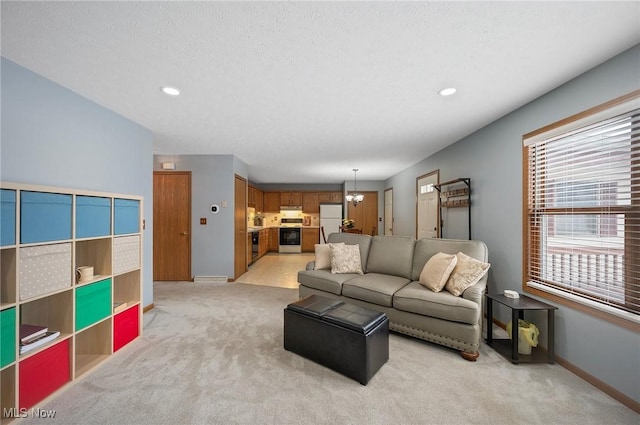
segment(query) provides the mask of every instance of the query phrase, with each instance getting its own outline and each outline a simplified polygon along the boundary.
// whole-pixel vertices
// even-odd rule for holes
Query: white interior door
[[[385,190],[384,195],[384,235],[393,235],[393,190],[394,189],[390,188]]]
[[[417,238],[436,238],[440,237],[438,224],[439,216],[439,193],[434,186],[439,183],[439,172],[435,171],[424,176],[418,177],[416,186],[417,192]]]

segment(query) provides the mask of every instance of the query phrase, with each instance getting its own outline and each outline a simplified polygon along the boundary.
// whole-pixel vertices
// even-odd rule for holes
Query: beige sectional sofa
[[[485,263],[489,260],[486,244],[479,241],[436,239],[420,239],[398,236],[374,236],[346,233],[331,233],[328,238],[327,243],[344,243],[348,245],[359,245],[362,273],[332,273],[330,269],[315,269],[315,262],[310,262],[305,270],[298,272],[299,292],[300,299],[314,293],[387,313],[390,330],[459,350],[465,359],[474,361],[478,358],[482,331],[483,308],[487,277],[487,273],[458,297],[446,290],[435,292],[419,283],[421,273],[428,260],[437,253],[455,254],[461,252]]]

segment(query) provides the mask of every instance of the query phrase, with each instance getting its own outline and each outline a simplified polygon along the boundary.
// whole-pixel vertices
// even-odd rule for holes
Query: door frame
[[[393,187],[390,187],[384,190],[383,199],[383,208],[384,224],[384,228],[382,234],[386,235],[387,228],[391,229],[389,235],[393,235],[393,224],[394,226],[393,217]],[[390,216],[387,216],[387,194],[390,194]]]
[[[420,192],[419,182],[421,179],[436,175],[436,184],[440,184],[439,168],[428,173],[416,177],[415,198],[415,237],[418,238],[419,228],[419,216],[418,212],[419,202],[419,190]],[[437,199],[436,216],[437,238],[441,238],[441,230],[440,203],[440,196],[438,195]]]

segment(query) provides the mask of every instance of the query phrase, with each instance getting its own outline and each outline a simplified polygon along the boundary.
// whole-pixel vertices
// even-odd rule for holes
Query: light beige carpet
[[[390,359],[365,386],[283,349],[283,308],[297,298],[297,290],[244,284],[157,283],[154,288],[155,308],[144,315],[144,335],[118,353],[88,376],[78,381],[41,408],[56,410],[55,419],[26,419],[22,424],[290,424],[639,424],[640,416],[558,365],[513,365],[483,344],[479,360],[474,363],[463,360],[458,352],[395,334],[390,334]]]

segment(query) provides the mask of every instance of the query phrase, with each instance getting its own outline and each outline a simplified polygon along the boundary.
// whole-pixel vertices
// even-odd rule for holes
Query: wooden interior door
[[[354,228],[362,229],[362,233],[371,235],[373,234],[378,235],[378,192],[374,191],[370,192],[364,192],[358,191],[364,195],[364,200],[355,206],[350,202],[348,203],[347,214],[347,218],[354,219]]]
[[[167,172],[155,171],[153,179],[153,280],[158,281],[191,281],[191,271],[191,172]]]
[[[247,186],[247,180],[235,174],[234,191],[234,281],[247,271],[247,265],[248,261],[247,256]]]

